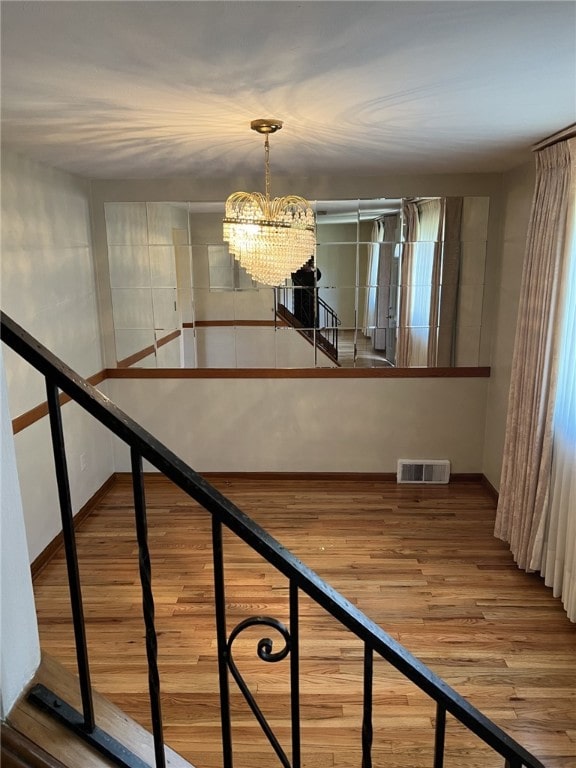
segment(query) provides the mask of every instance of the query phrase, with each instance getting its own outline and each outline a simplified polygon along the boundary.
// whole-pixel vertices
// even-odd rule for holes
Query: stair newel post
[[[84,723],[83,727],[88,732],[93,732],[95,728],[95,719],[92,695],[82,597],[69,482],[64,440],[58,387],[46,379],[47,400],[59,501],[69,589],[70,593],[72,616]]]
[[[142,591],[143,612],[146,634],[146,647],[148,666],[148,676],[151,713],[156,768],[165,768],[165,757],[161,706],[159,673],[157,660],[158,654],[157,636],[154,621],[154,602],[151,583],[151,570],[146,513],[145,496],[142,469],[142,457],[135,449],[131,447],[131,459],[136,529],[139,553],[139,568]]]
[[[215,608],[220,696],[220,703],[223,753],[223,768],[232,768],[233,764],[230,703],[228,669],[228,657],[224,569],[222,531],[222,523],[213,515],[212,520],[212,533],[214,576]]]

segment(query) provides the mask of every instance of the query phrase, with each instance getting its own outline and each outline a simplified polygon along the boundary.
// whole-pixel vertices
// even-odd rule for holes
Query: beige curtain
[[[550,496],[553,435],[553,420],[557,370],[557,353],[560,283],[565,242],[570,185],[570,155],[567,141],[545,148],[536,154],[536,184],[528,233],[512,368],[501,483],[495,530],[496,536],[510,543],[510,548],[519,567],[534,571],[539,555],[536,540],[540,524]]]
[[[567,141],[571,157],[571,199],[568,216],[569,222],[561,282],[561,298],[560,303],[562,317],[559,344],[558,378],[556,391],[553,430],[553,450],[550,501],[542,515],[536,536],[531,566],[539,571],[544,578],[546,585],[552,588],[554,596],[560,598],[571,621],[576,622],[576,138]]]

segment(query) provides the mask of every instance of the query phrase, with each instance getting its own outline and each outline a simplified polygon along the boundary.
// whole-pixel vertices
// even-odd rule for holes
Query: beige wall
[[[3,310],[81,375],[88,377],[103,368],[90,234],[89,186],[86,181],[38,164],[10,152],[2,152],[2,234],[1,289]],[[34,559],[61,529],[47,417],[15,435],[15,444],[30,557]],[[112,473],[113,469],[109,436],[74,404],[63,408],[73,508],[76,512]],[[9,349],[4,348],[10,414],[14,419],[47,399],[43,377]],[[81,455],[86,468],[81,471]]]
[[[481,472],[487,379],[254,379],[115,379],[109,381],[111,399],[198,471],[282,472],[395,472],[398,458],[451,459],[454,472]],[[117,449],[115,456],[116,470],[128,471],[129,460],[125,450]]]
[[[1,298],[3,310],[82,375],[88,376],[101,369],[100,336],[90,234],[88,198],[89,187],[86,181],[32,162],[19,155],[2,152],[1,201],[2,226],[1,231]],[[9,350],[6,354],[6,371],[12,409],[19,414],[46,398],[42,379],[26,364],[16,360]]]
[[[482,471],[493,486],[499,489],[512,358],[526,238],[534,188],[535,164],[531,162],[504,175],[503,179],[499,244],[500,259],[491,280],[496,287],[491,294],[493,313],[493,326],[491,356],[491,377],[489,381],[486,415],[486,429]]]
[[[0,390],[1,466],[0,495],[1,502],[0,539],[2,550],[0,561],[0,685],[0,718],[4,720],[26,684],[31,680],[40,660],[40,647],[34,605],[32,584],[23,518],[22,506],[8,406],[2,351],[0,351]]]

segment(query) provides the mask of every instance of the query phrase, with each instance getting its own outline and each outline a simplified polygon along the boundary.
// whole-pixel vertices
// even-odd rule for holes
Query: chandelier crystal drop
[[[280,285],[315,254],[316,246],[315,221],[314,212],[306,199],[293,195],[270,199],[269,143],[268,135],[280,129],[283,122],[273,119],[252,120],[251,128],[265,135],[265,193],[235,192],[227,199],[223,229],[223,239],[228,242],[230,252],[255,281],[269,285]]]

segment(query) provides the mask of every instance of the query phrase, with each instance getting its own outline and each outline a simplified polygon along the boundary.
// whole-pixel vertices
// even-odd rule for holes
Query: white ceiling
[[[210,2],[181,1],[69,2],[6,0],[2,1],[2,141],[14,149],[56,167],[93,178],[251,175],[263,167],[262,138],[248,128],[252,118],[275,117],[284,121],[284,129],[271,138],[271,173],[300,175],[473,172],[498,172],[529,160],[531,144],[576,121],[576,3],[550,0],[423,2],[374,0],[370,2],[214,0]]]

